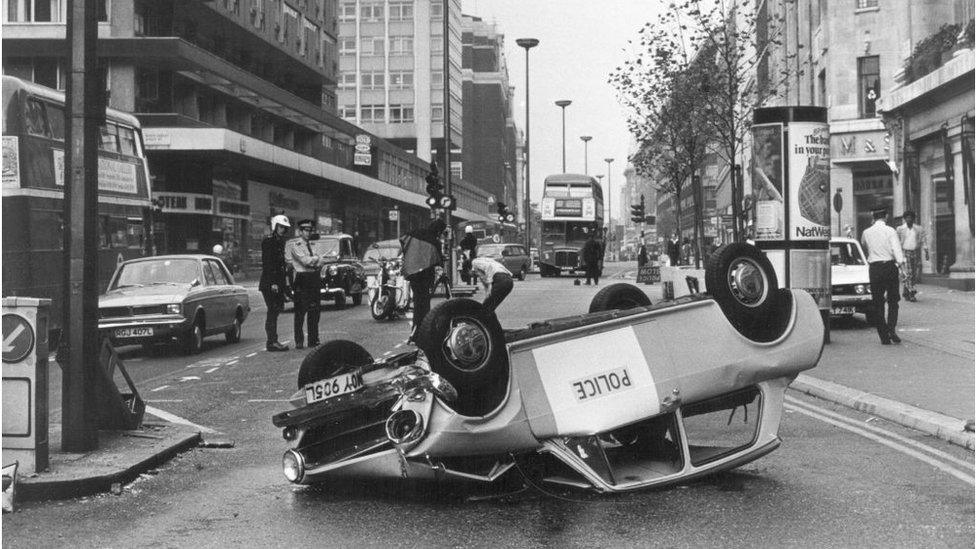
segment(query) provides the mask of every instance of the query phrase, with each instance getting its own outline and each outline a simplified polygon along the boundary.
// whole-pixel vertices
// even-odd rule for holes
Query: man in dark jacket
[[[278,215],[271,218],[271,233],[262,242],[262,271],[259,283],[259,289],[267,307],[267,313],[265,325],[266,337],[266,350],[270,352],[286,351],[288,347],[278,342],[277,327],[278,317],[284,306],[285,295],[288,291],[286,280],[286,264],[284,254],[286,240],[284,236],[290,227],[288,216]]]
[[[603,257],[603,246],[595,239],[595,233],[591,233],[582,250],[582,255],[586,276],[585,284],[590,285],[592,280],[595,285],[598,285],[600,273],[600,262]]]
[[[407,341],[413,341],[417,329],[430,309],[431,289],[434,279],[436,266],[443,264],[440,236],[447,226],[443,219],[438,218],[433,220],[426,228],[416,230],[403,235],[400,240],[403,251],[403,263],[402,272],[409,282],[413,297],[413,316],[411,336]]]
[[[671,238],[667,243],[666,248],[666,253],[669,259],[671,266],[677,266],[680,264],[681,250],[681,245],[677,233],[674,233]]]
[[[465,226],[465,235],[460,242],[459,246],[462,252],[462,258],[461,279],[467,284],[472,283],[471,274],[472,261],[476,258],[477,240],[473,233],[473,228],[470,226]]]

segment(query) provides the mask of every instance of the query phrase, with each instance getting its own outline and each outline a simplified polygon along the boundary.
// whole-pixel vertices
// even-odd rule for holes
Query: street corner
[[[75,498],[103,492],[120,493],[121,487],[178,455],[199,445],[202,440],[200,431],[191,426],[167,422],[145,421],[138,429],[121,431],[111,430],[99,431],[97,445],[94,449],[83,452],[62,452],[60,447],[61,425],[52,423],[50,437],[52,445],[48,458],[48,466],[41,472],[19,471],[15,488],[17,501],[37,501]]]

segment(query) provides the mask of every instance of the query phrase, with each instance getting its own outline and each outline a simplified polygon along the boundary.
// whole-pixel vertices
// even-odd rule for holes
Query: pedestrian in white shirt
[[[871,211],[875,223],[862,233],[861,244],[867,251],[867,260],[869,264],[869,277],[871,288],[874,320],[882,344],[900,343],[901,339],[896,333],[899,304],[899,269],[905,262],[900,241],[895,230],[886,224],[887,208],[879,208]],[[886,302],[888,308],[886,322],[885,306]]]
[[[486,309],[493,312],[513,289],[513,282],[512,273],[496,260],[486,257],[477,257],[471,261],[471,271],[483,285],[487,294],[483,304]]]
[[[924,250],[926,260],[929,257],[925,231],[919,226],[915,225],[916,217],[914,211],[904,211],[903,216],[903,224],[896,229],[905,258],[905,274],[903,291],[902,295],[909,301],[915,302],[917,293],[916,286],[918,282],[921,265],[921,259],[919,252]]]

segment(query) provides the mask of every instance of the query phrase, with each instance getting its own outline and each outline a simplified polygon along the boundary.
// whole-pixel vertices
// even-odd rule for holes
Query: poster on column
[[[789,149],[790,197],[790,224],[789,231],[791,240],[829,240],[831,235],[830,220],[830,148],[828,127],[826,123],[814,122],[794,122],[789,125],[790,132]]]
[[[756,240],[784,240],[784,224],[783,181],[784,177],[783,154],[783,125],[779,123],[757,125],[753,126],[752,182],[756,214],[754,235]]]

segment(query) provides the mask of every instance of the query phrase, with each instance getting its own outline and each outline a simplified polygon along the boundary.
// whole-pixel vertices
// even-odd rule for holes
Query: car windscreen
[[[861,265],[866,265],[865,261],[859,249],[855,243],[849,242],[831,242],[831,264],[840,266]]]
[[[401,251],[399,247],[379,247],[375,248],[371,248],[364,253],[363,261],[380,260],[386,260],[395,258],[400,255]]]
[[[111,289],[144,286],[155,284],[191,284],[195,279],[199,281],[198,266],[197,260],[191,259],[163,259],[148,261],[140,261],[123,265]]]
[[[333,238],[323,238],[318,240],[310,241],[313,253],[316,255],[322,256],[328,259],[332,259],[337,258],[340,254],[340,240]]]

